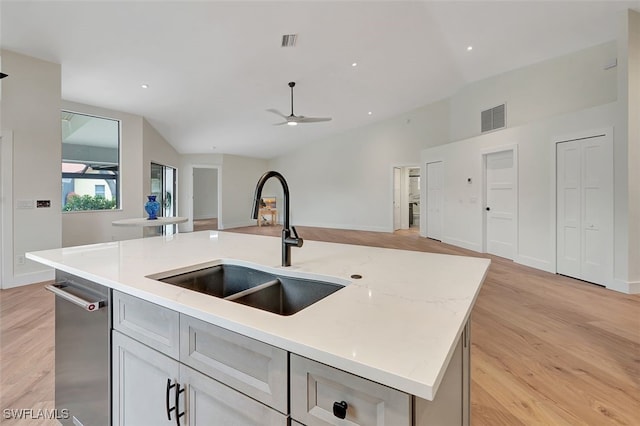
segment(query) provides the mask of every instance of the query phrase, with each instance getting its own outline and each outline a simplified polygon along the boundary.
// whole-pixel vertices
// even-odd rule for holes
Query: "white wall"
[[[217,193],[218,181],[218,170],[209,168],[195,168],[193,175],[193,215],[194,219],[209,219],[218,217],[218,197]]]
[[[3,199],[3,264],[1,288],[5,288],[26,283],[50,279],[54,276],[50,270],[42,265],[28,260],[22,265],[16,262],[16,256],[24,256],[25,252],[60,247],[61,241],[60,219],[61,215],[61,188],[60,161],[50,161],[54,158],[61,159],[60,103],[61,89],[61,74],[60,65],[25,56],[2,49],[2,71],[10,76],[2,80],[2,98],[0,102],[2,135],[12,133],[12,147],[6,147],[3,140],[3,154],[11,152],[13,165],[12,175],[3,174],[3,198],[8,187],[13,196]],[[17,200],[51,200],[51,208],[17,209]]]
[[[628,275],[622,278],[620,284],[622,288],[628,287],[633,292],[640,293],[640,12],[630,11],[624,17],[622,28],[621,57],[626,57],[627,61],[622,64],[620,72],[624,75],[618,91],[621,102],[626,103],[627,140],[628,144],[626,148],[628,176],[628,186],[626,190],[628,198],[628,226],[627,230],[628,246]]]
[[[392,184],[393,166],[418,165],[421,149],[447,142],[448,124],[448,103],[444,101],[420,108],[390,119],[378,122],[323,140],[307,144],[296,151],[269,161],[269,169],[278,171],[284,175],[290,187],[292,224],[299,225],[378,231],[392,231],[393,221],[393,189]],[[281,206],[282,194],[277,185],[269,184],[263,193],[267,195],[275,193]]]
[[[221,216],[218,222],[218,229],[225,229],[246,226],[255,225],[256,221],[251,218],[253,202],[253,197],[257,181],[267,169],[267,161],[262,159],[256,159],[231,155],[223,155],[223,166],[220,176],[222,193],[221,196]]]
[[[181,169],[179,174],[180,184],[180,202],[179,215],[189,217],[188,222],[179,225],[181,232],[193,232],[193,221],[194,215],[192,203],[193,195],[193,170],[199,168],[216,168],[218,172],[218,203],[219,207],[218,228],[223,229],[254,225],[255,221],[251,219],[251,210],[255,186],[259,178],[267,169],[267,160],[230,155],[214,154],[187,154],[181,156]]]
[[[180,162],[180,156],[176,150],[168,143],[146,119],[142,119],[143,133],[143,178],[142,182],[143,188],[143,198],[140,202],[142,206],[146,200],[146,195],[151,194],[151,163],[158,164],[178,169]]]
[[[482,152],[488,149],[517,145],[519,161],[518,246],[514,261],[555,273],[555,142],[563,136],[593,130],[597,131],[612,126],[619,127],[617,102],[600,106],[518,127],[508,129],[425,150],[422,154],[423,176],[426,172],[426,162],[444,160],[444,183],[443,242],[482,252],[483,207]],[[426,225],[426,206],[422,205],[421,219]],[[614,148],[623,142],[614,138]],[[426,198],[426,182],[421,194]],[[468,177],[472,177],[472,184],[467,183]],[[420,232],[426,235],[426,226]]]
[[[466,85],[450,98],[450,121],[449,140],[454,141],[466,139],[470,137],[480,135],[480,112],[506,102],[507,116],[507,127],[516,127],[566,113],[612,102],[617,99],[616,88],[617,77],[615,68],[603,71],[603,66],[616,58],[617,54],[616,42],[612,41],[607,43],[518,69]]]
[[[142,229],[134,227],[116,227],[112,225],[112,221],[120,219],[142,217],[144,213],[143,205],[145,201],[143,189],[143,117],[118,111],[66,101],[62,101],[62,108],[69,111],[120,120],[121,124],[120,157],[120,196],[121,202],[119,210],[67,212],[62,214],[62,246],[65,247],[142,237]],[[58,116],[58,128],[60,119]]]

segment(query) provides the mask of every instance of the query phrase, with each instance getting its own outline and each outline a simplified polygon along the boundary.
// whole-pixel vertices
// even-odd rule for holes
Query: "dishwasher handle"
[[[89,312],[96,312],[105,305],[105,300],[89,301],[68,292],[63,289],[69,285],[63,282],[44,286],[45,289],[66,300],[80,307]]]

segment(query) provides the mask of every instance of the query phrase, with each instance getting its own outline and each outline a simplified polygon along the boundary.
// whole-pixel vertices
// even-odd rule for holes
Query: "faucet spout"
[[[280,182],[283,188],[284,196],[284,221],[282,233],[282,266],[291,266],[291,246],[301,247],[303,244],[303,239],[299,237],[294,227],[290,227],[289,187],[283,175],[275,171],[268,171],[262,175],[257,183],[254,196],[254,201],[252,215],[252,219],[258,219],[260,206],[260,201],[262,194],[262,190],[267,180],[274,176]]]

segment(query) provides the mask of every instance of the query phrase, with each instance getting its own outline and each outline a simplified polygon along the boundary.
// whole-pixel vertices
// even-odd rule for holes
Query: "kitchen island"
[[[280,238],[222,232],[203,231],[192,233],[42,251],[27,254],[27,258],[107,287],[124,298],[132,297],[181,315],[180,326],[187,321],[200,322],[278,348],[293,358],[324,365],[410,396],[408,424],[428,424],[419,420],[421,411],[428,411],[429,403],[443,399],[438,391],[449,372],[452,358],[465,357],[468,371],[469,334],[468,323],[472,309],[489,266],[489,260],[446,255],[309,241],[293,252],[292,267],[280,268]],[[195,265],[209,265],[217,263],[240,265],[287,276],[325,281],[345,285],[342,289],[291,316],[282,316],[161,282],[150,277],[170,271],[192,270]],[[307,408],[320,424],[337,424],[307,400]],[[460,424],[468,424],[468,395],[458,395],[463,404]],[[320,405],[324,388],[321,381],[310,385],[306,393],[311,396],[314,387],[318,392],[316,402]],[[468,392],[469,373],[463,371],[461,393]],[[287,417],[290,413],[286,402],[284,407],[274,407]],[[346,408],[347,419],[358,414],[353,408]],[[294,420],[311,424],[312,420],[292,416]],[[305,374],[310,378],[323,376],[317,372]],[[114,413],[113,424],[119,424]]]

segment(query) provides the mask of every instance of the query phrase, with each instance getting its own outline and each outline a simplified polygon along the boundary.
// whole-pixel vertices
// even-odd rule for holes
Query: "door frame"
[[[482,181],[481,196],[481,203],[480,203],[482,219],[482,253],[487,253],[487,215],[486,211],[487,197],[487,193],[486,189],[487,185],[487,155],[509,151],[513,151],[514,193],[513,191],[514,202],[513,223],[514,229],[513,242],[514,246],[513,261],[517,260],[519,253],[519,223],[518,225],[519,185],[518,154],[518,143],[513,144],[503,145],[480,150],[481,158]]]
[[[410,164],[392,164],[390,168],[390,175],[389,191],[391,203],[390,204],[390,210],[391,214],[390,219],[389,232],[394,232],[394,208],[393,204],[395,187],[394,189],[394,168],[401,168],[400,179],[401,193],[400,200],[401,230],[409,229],[409,225],[408,214],[409,214],[408,199],[409,171],[410,168],[420,168],[421,178],[423,175],[422,165],[412,163]],[[422,232],[422,210],[420,212],[420,221],[418,225],[420,235]],[[423,191],[421,188],[420,193],[420,208],[422,209]]]
[[[222,220],[222,165],[200,164],[193,164],[188,166],[187,184],[189,189],[189,203],[188,222],[192,228],[188,231],[193,231],[194,193],[194,169],[217,169],[217,208],[218,230],[223,230],[224,226]]]
[[[11,287],[14,279],[13,273],[14,269],[13,264],[13,196],[12,191],[13,147],[13,132],[10,130],[2,130],[0,134],[0,159],[1,163],[0,172],[0,267],[1,274],[0,279],[0,289],[5,289]]]
[[[550,240],[551,266],[551,273],[557,273],[557,202],[558,198],[557,189],[557,144],[575,140],[586,139],[600,136],[604,136],[606,142],[611,150],[613,162],[613,174],[612,178],[613,192],[613,207],[611,229],[614,234],[612,237],[612,260],[606,287],[609,288],[614,284],[615,268],[615,163],[614,140],[614,128],[610,126],[587,130],[566,134],[560,134],[552,137],[550,145],[551,157],[552,161],[551,170],[550,194],[552,194],[550,206],[550,220],[551,236]]]
[[[424,175],[424,181],[423,186],[424,190],[421,189],[421,214],[420,221],[421,231],[424,229],[424,235],[422,233],[419,235],[429,238],[428,235],[429,231],[428,226],[429,221],[428,220],[428,187],[429,183],[428,178],[428,164],[442,163],[442,211],[440,217],[440,223],[441,235],[440,242],[444,241],[444,210],[445,202],[444,204],[445,182],[445,164],[444,160],[431,160],[424,163]],[[424,215],[424,228],[423,226],[423,213]]]

